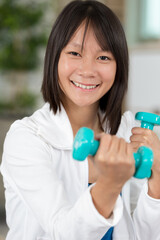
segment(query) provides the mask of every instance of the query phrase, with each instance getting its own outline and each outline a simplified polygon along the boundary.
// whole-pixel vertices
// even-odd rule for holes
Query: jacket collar
[[[37,134],[42,138],[49,144],[50,144],[56,148],[60,149],[64,149],[68,150],[72,149],[73,141],[73,133],[70,122],[68,118],[67,114],[63,106],[61,104],[61,111],[58,110],[56,114],[51,110],[50,111],[50,107],[48,103],[46,103],[43,107],[34,113],[31,118],[35,122],[37,130]]]
[[[49,103],[46,103],[43,107],[35,112],[31,117],[36,126],[37,134],[42,138],[46,141],[45,142],[59,149],[71,150],[73,146],[73,142],[74,138],[72,128],[67,114],[62,104],[61,105],[61,111],[58,110],[56,114],[51,110],[50,111],[50,107]],[[103,118],[103,114],[99,109],[99,116],[101,120]],[[104,125],[102,126],[105,132],[109,132],[108,131]]]

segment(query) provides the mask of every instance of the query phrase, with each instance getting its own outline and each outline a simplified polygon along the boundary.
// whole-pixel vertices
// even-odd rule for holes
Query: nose
[[[83,58],[79,66],[79,75],[85,78],[94,78],[96,75],[96,68],[95,64],[93,60],[89,58]]]

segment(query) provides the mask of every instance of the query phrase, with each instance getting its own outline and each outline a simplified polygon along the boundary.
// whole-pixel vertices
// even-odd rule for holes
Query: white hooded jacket
[[[160,200],[151,198],[147,193],[147,180],[131,179],[125,184],[122,190],[122,198],[120,195],[116,202],[112,216],[106,220],[96,209],[92,201],[90,190],[93,185],[88,188],[88,163],[87,158],[84,162],[75,161],[72,156],[73,132],[67,115],[63,107],[61,112],[58,111],[55,116],[49,108],[49,104],[47,103],[30,117],[27,117],[14,123],[7,134],[4,145],[4,150],[1,168],[1,172],[3,176],[5,188],[7,223],[10,229],[8,234],[6,240],[100,240],[110,227],[114,226],[113,240],[160,240]],[[126,112],[123,116],[117,135],[128,141],[131,134],[131,128],[137,125],[131,112]]]

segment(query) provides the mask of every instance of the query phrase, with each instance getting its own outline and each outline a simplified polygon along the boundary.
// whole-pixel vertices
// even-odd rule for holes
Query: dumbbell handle
[[[92,142],[90,154],[88,155],[94,156],[96,153],[99,147],[99,141],[95,140]],[[133,154],[135,161],[135,167],[138,168],[140,164],[141,154],[142,153],[137,152],[135,153],[133,153]],[[143,148],[144,150],[144,147]]]

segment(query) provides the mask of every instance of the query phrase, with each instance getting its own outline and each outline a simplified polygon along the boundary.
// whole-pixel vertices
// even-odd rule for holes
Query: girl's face
[[[96,39],[93,31],[91,27],[88,28],[85,38],[83,48],[82,47],[83,38],[84,34],[85,24],[82,24],[77,30],[69,42],[63,50],[62,50],[59,61],[58,66],[59,83],[64,96],[63,97],[63,103],[74,104],[78,107],[82,107],[89,106],[92,104],[98,104],[99,100],[107,93],[112,86],[114,82],[116,73],[116,62],[111,52],[103,51],[99,45]]]

